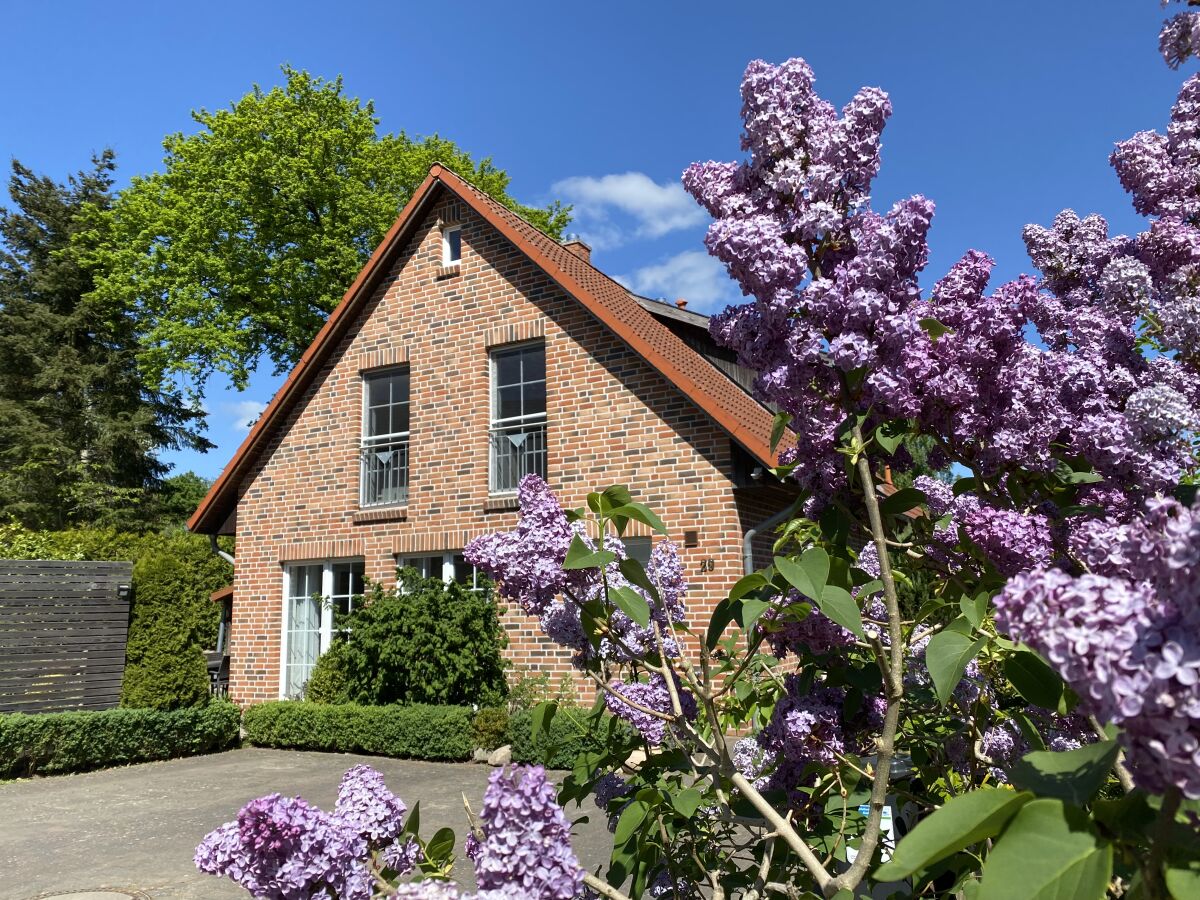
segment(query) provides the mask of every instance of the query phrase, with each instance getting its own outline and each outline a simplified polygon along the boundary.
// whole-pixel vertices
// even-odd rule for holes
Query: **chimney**
[[[675,301],[676,307],[681,310],[686,309],[688,302],[685,298],[680,298]]]
[[[574,255],[586,262],[590,264],[590,259],[591,247],[587,244],[576,234],[567,234],[561,245]]]

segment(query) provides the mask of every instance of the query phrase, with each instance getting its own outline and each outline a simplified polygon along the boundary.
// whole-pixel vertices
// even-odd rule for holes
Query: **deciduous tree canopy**
[[[264,355],[279,371],[290,367],[299,357],[434,162],[440,162],[555,236],[568,222],[568,213],[557,202],[541,210],[520,205],[507,194],[509,177],[487,158],[478,162],[450,141],[436,136],[415,139],[405,133],[380,135],[373,105],[345,95],[341,79],[328,81],[285,66],[286,85],[264,91],[258,87],[226,109],[193,113],[201,132],[168,136],[163,172],[135,179],[96,228],[94,260],[104,273],[97,281],[96,297],[132,311],[145,337],[144,370],[153,381],[182,376],[198,391],[214,371],[227,374],[240,389]]]

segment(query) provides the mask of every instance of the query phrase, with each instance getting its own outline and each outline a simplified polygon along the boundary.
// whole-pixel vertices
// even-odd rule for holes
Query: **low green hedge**
[[[559,707],[551,722],[549,735],[540,735],[535,743],[532,734],[532,710],[518,710],[510,715],[507,740],[511,744],[513,762],[527,764],[544,764],[551,769],[572,769],[579,754],[586,751],[599,752],[605,748],[605,733],[610,725],[610,716],[604,716],[603,731],[589,731],[588,709],[567,705]],[[624,722],[618,721],[616,727],[631,734],[632,730]],[[548,759],[544,756],[547,746],[552,749]]]
[[[123,709],[35,714],[12,713],[0,715],[0,778],[26,777],[35,774],[56,774],[206,753],[225,749],[235,744],[239,734],[240,712],[235,704],[218,700],[205,706],[168,711],[145,709]]]
[[[252,706],[245,711],[243,722],[247,740],[256,745],[268,747],[372,754],[391,757],[458,761],[470,758],[473,748],[472,726],[473,714],[468,707],[421,705],[364,706],[353,704],[328,705],[303,701],[275,701]]]

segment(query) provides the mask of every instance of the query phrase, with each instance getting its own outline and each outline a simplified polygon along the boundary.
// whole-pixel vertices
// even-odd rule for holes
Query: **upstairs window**
[[[364,419],[362,433],[360,485],[360,506],[365,507],[402,504],[407,501],[410,412],[409,387],[411,382],[407,368],[364,376]]]
[[[462,240],[461,227],[447,227],[442,230],[442,263],[444,267],[458,266],[461,261]]]
[[[546,369],[544,344],[538,343],[494,352],[491,357],[492,407],[490,434],[490,492],[494,494],[515,492],[522,476],[535,473],[545,479],[547,470],[546,405]]]

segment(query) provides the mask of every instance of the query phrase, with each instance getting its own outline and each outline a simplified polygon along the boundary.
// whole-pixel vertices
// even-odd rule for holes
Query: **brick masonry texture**
[[[719,426],[472,210],[442,192],[396,257],[388,274],[301,399],[293,405],[238,488],[236,564],[231,652],[231,697],[243,705],[279,697],[285,561],[362,558],[368,579],[394,583],[396,553],[456,551],[473,535],[514,527],[517,517],[510,500],[488,496],[489,350],[513,342],[544,340],[547,364],[548,480],[566,506],[581,506],[588,491],[622,483],[660,514],[681,550],[691,588],[692,620],[705,624],[712,608],[742,572],[741,540],[744,532],[789,502],[774,490],[733,488],[732,440]],[[406,363],[410,370],[411,426],[408,501],[402,508],[359,510],[359,445],[362,432],[362,372]],[[516,667],[557,677],[570,671],[568,655],[541,638],[536,622],[513,608],[502,617],[509,639],[507,654]],[[443,269],[439,219],[462,223],[462,260],[457,269]],[[697,546],[683,548],[686,531],[698,532]],[[756,543],[756,556],[769,554],[769,538]]]

